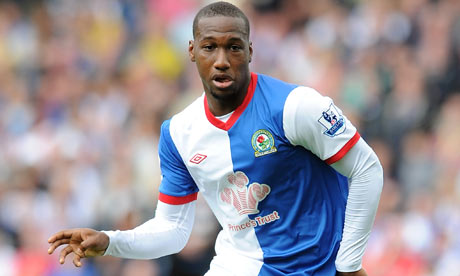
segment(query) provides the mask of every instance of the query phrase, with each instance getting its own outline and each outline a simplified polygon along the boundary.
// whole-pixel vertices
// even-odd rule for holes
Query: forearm
[[[376,155],[365,142],[361,139],[347,154],[343,159],[332,165],[338,171],[349,178],[349,191],[345,215],[345,221],[342,240],[336,260],[336,267],[338,271],[348,272],[360,270],[362,266],[362,259],[374,220],[378,205],[383,183],[383,171]]]
[[[110,240],[109,246],[104,255],[109,255],[123,258],[140,259],[153,259],[179,252],[186,244],[193,226],[195,207],[195,202],[191,202],[183,205],[171,205],[160,202],[158,202],[156,217],[131,230],[121,231],[102,231],[109,236]]]

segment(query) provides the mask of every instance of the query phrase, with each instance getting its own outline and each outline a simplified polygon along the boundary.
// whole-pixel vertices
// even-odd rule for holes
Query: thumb
[[[84,252],[85,257],[91,257],[100,256],[104,254],[109,244],[109,237],[105,234],[101,232],[94,232],[90,234],[89,234],[85,240],[81,242],[80,246]]]
[[[95,238],[94,236],[91,236],[87,237],[82,243],[81,241],[81,246],[83,250],[83,251],[89,248],[96,246],[95,242]]]

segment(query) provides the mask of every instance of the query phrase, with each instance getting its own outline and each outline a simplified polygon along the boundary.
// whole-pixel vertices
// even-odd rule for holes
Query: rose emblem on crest
[[[265,155],[276,152],[277,150],[275,146],[275,141],[272,134],[267,130],[263,129],[260,129],[255,132],[252,137],[252,144],[253,148],[255,151],[255,157],[259,157]]]

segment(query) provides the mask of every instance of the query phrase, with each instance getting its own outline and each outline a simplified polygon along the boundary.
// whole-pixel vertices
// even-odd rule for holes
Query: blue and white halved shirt
[[[202,194],[223,228],[216,241],[216,256],[211,264],[211,269],[223,271],[230,275],[335,275],[336,269],[334,263],[342,236],[349,181],[328,165],[340,160],[360,138],[356,129],[328,97],[324,97],[311,88],[289,84],[261,74],[252,73],[249,88],[244,101],[224,123],[210,113],[204,94],[185,109],[162,124],[159,149],[162,180],[160,187],[160,201],[170,204],[184,204],[195,200],[198,192]]]

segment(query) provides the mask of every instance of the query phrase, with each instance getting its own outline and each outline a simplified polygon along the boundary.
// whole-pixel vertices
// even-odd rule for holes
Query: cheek
[[[201,55],[196,58],[196,62],[200,69],[201,70],[206,70],[212,63],[212,59],[208,56]]]
[[[209,70],[207,64],[201,60],[200,59],[196,59],[195,64],[196,64],[197,70],[201,78],[204,78]]]
[[[239,72],[243,74],[248,70],[249,59],[242,59],[240,60],[236,63],[235,62],[235,67],[237,67]]]

